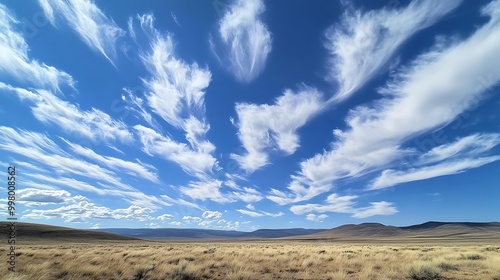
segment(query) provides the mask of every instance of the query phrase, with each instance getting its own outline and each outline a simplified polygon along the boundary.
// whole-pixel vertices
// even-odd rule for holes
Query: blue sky
[[[493,221],[499,217],[500,147],[500,1],[315,1],[313,5],[307,1],[129,1],[114,5],[105,1],[74,0],[0,1],[0,165],[17,167],[18,214],[21,221],[85,228],[124,227],[169,227],[253,230],[261,228],[330,228],[348,223],[377,222],[394,225],[409,225],[431,220],[450,221]]]

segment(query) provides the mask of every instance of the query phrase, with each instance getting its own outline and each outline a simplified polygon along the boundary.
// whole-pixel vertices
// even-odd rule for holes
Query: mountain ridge
[[[21,241],[50,241],[92,242],[109,241],[160,240],[243,240],[247,239],[264,240],[328,240],[335,241],[366,240],[384,240],[388,241],[397,240],[429,240],[434,239],[473,240],[491,240],[500,241],[500,222],[441,222],[432,221],[415,225],[399,227],[375,223],[348,224],[329,229],[309,229],[299,228],[277,229],[261,229],[250,232],[227,230],[184,228],[116,228],[92,229],[77,229],[65,227],[31,223],[16,222],[17,237]],[[9,222],[0,222],[0,234],[7,235]]]

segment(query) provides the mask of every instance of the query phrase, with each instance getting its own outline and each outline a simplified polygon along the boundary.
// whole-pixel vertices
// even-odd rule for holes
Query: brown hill
[[[489,223],[430,222],[423,224],[405,227],[388,226],[376,223],[366,223],[355,225],[345,225],[318,233],[314,234],[292,237],[285,239],[314,240],[365,241],[371,240],[390,241],[442,241],[446,240],[451,241],[496,241],[500,242],[500,223],[495,222]]]
[[[56,242],[88,243],[92,242],[111,241],[126,241],[141,240],[136,238],[115,234],[86,230],[40,224],[17,222],[16,225],[16,244]],[[8,229],[9,222],[0,222],[0,234],[7,237],[8,235],[9,227]]]

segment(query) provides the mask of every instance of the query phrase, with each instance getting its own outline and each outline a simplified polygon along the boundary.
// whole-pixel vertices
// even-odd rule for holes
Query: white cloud
[[[29,162],[24,161],[16,160],[16,165],[20,167],[22,169],[24,169],[24,172],[37,173],[41,174],[39,173],[45,174],[49,173],[47,170],[41,167]],[[7,166],[7,164],[4,164],[4,166]],[[0,164],[2,164],[1,161]]]
[[[148,224],[148,227],[151,228],[159,228],[159,225],[156,223],[152,222]]]
[[[187,216],[184,216],[182,219],[182,220],[187,222],[188,223],[196,222],[197,223],[201,222],[203,220],[199,217]]]
[[[363,13],[358,10],[348,9],[341,19],[341,23],[329,29],[326,33],[327,40],[326,47],[332,56],[330,63],[331,71],[328,78],[339,82],[339,90],[334,99],[340,101],[347,98],[371,78],[378,73],[380,69],[384,67],[402,44],[417,32],[432,25],[445,15],[454,10],[461,2],[460,0],[442,1],[424,0],[420,1],[413,1],[406,7],[399,9],[392,9],[384,8]]]
[[[162,135],[153,129],[145,127],[141,125],[136,125],[134,128],[139,137],[140,141],[142,144],[142,150],[151,156],[156,155],[176,163],[188,174],[196,176],[201,176],[204,174],[212,172],[213,168],[217,166],[217,160],[210,154],[205,151],[199,151],[193,150],[185,144],[177,142],[168,137]]]
[[[240,103],[236,105],[236,111],[238,115],[238,137],[246,151],[244,155],[231,154],[231,157],[237,161],[241,167],[248,172],[252,172],[267,164],[269,160],[268,153],[270,149],[278,149],[288,155],[293,154],[300,145],[297,130],[301,127],[322,108],[322,94],[317,90],[313,88],[305,88],[297,93],[287,89],[282,96],[278,97],[273,105],[265,104],[261,105]]]
[[[241,209],[236,209],[236,211],[241,213],[242,214],[253,217],[260,217],[264,216],[277,217],[283,216],[284,214],[283,212],[275,213],[271,213],[263,211],[258,211],[260,212]]]
[[[473,159],[469,158],[453,160],[434,165],[402,171],[391,170],[391,169],[383,171],[380,176],[375,179],[370,186],[370,189],[379,189],[386,188],[403,183],[421,180],[460,173],[464,172],[470,169],[476,168],[484,165],[490,163],[500,160],[500,156],[491,156],[489,157]]]
[[[248,204],[247,203],[246,208],[250,210],[255,210],[255,209],[254,205],[250,204]]]
[[[500,144],[500,134],[496,133],[487,133],[481,134],[478,133],[457,139],[455,142],[448,144],[444,144],[433,148],[419,157],[416,164],[420,165],[437,162],[448,159],[452,157],[474,157],[489,151],[494,147]]]
[[[214,224],[217,221],[213,220],[203,220],[205,221],[200,221],[202,222],[198,223],[199,226],[206,227],[211,227],[213,223]]]
[[[311,221],[318,222],[323,222],[324,219],[328,218],[328,215],[324,214],[317,215],[313,214],[308,214],[307,216],[306,214],[306,219]]]
[[[93,108],[88,111],[82,110],[77,106],[56,96],[51,92],[61,93],[60,85],[74,86],[74,82],[71,76],[64,72],[39,62],[28,57],[28,46],[22,35],[14,30],[14,25],[19,23],[6,9],[4,5],[0,5],[0,28],[3,32],[0,36],[0,49],[3,54],[0,60],[0,72],[15,78],[17,84],[23,87],[30,87],[43,88],[32,92],[25,89],[5,84],[0,82],[0,89],[16,93],[22,100],[26,99],[32,103],[31,109],[35,117],[42,122],[55,124],[67,132],[86,137],[94,141],[116,139],[126,142],[133,140],[132,134],[128,131],[126,126],[123,122],[112,119],[108,114]]]
[[[240,200],[243,201],[247,203],[260,201],[264,198],[262,194],[254,188],[244,187],[242,192],[232,192],[232,198],[233,196],[236,200]]]
[[[158,205],[168,206],[172,205],[164,200],[152,195],[147,195],[125,183],[122,180],[116,173],[102,165],[99,165],[88,162],[69,154],[47,136],[43,134],[22,130],[16,130],[12,128],[0,126],[0,149],[28,158],[46,170],[45,174],[39,172],[25,173],[25,176],[35,180],[34,182],[28,181],[34,187],[47,189],[46,186],[55,185],[65,188],[71,188],[81,191],[94,193],[103,196],[117,196],[132,204],[136,203],[142,205],[157,209]],[[88,183],[81,180],[91,179]],[[70,178],[64,177],[67,175],[72,177]]]
[[[372,202],[370,207],[361,208],[356,210],[356,211],[353,215],[354,218],[365,218],[377,215],[392,215],[398,212],[395,207],[392,206],[392,203],[383,201],[379,202]]]
[[[336,194],[332,194],[327,197],[326,201],[327,203],[323,205],[319,204],[313,204],[297,205],[291,206],[290,210],[295,214],[299,215],[312,212],[317,212],[322,213],[326,212],[345,213],[350,213],[354,207],[355,203],[355,199],[359,196],[340,196]]]
[[[39,3],[48,19],[52,25],[56,26],[60,18],[72,29],[76,32],[83,42],[89,46],[93,50],[100,53],[104,56],[111,62],[116,56],[116,42],[121,36],[125,35],[125,31],[118,27],[114,21],[106,16],[95,4],[92,0],[74,0],[70,1],[58,0],[38,0]]]
[[[161,198],[169,202],[171,202],[179,205],[186,206],[191,208],[195,208],[201,210],[203,209],[196,204],[192,202],[187,201],[183,199],[178,198],[176,199],[170,198],[169,196],[165,195],[160,195]]]
[[[258,212],[246,210],[244,209],[237,209],[236,211],[240,212],[242,214],[247,215],[253,217],[260,217],[265,215],[263,214]]]
[[[105,195],[108,191],[85,182],[71,178],[61,176],[55,177],[55,176],[39,174],[35,173],[28,173],[24,175],[37,181],[38,182],[33,182],[32,186],[39,188],[43,188],[43,186],[58,186],[67,188],[71,188],[77,190],[86,192],[90,192],[101,195]],[[39,183],[41,181],[42,181],[48,184],[43,184]]]
[[[179,164],[190,175],[200,176],[214,168],[218,168],[216,159],[211,155],[215,150],[215,146],[205,138],[210,126],[205,119],[205,90],[211,82],[211,72],[207,69],[200,68],[196,63],[188,64],[174,55],[174,42],[170,34],[163,35],[154,28],[154,17],[150,13],[137,17],[141,28],[149,40],[150,51],[146,52],[140,52],[140,58],[150,76],[142,79],[145,91],[145,99],[139,98],[128,91],[129,98],[126,99],[132,109],[137,112],[152,126],[158,130],[159,126],[151,114],[144,109],[144,102],[157,115],[172,126],[185,132],[185,137],[188,144],[181,143],[162,135],[162,133],[136,124],[135,128],[141,139],[144,151],[149,154],[155,154]],[[160,146],[150,145],[154,143]]]
[[[355,207],[356,202],[354,201],[358,196],[340,196],[336,194],[332,194],[327,197],[325,204],[316,204],[294,205],[290,209],[293,213],[299,215],[314,212],[323,213],[327,212],[352,214],[352,217],[357,218],[364,218],[377,215],[392,215],[398,212],[396,208],[389,202],[382,201],[378,202],[370,202],[371,206],[359,208]],[[309,216],[317,219],[317,216]]]
[[[274,217],[279,217],[284,215],[284,213],[283,212],[273,213],[262,211],[260,212],[267,216]]]
[[[123,101],[127,103],[126,109],[132,112],[135,112],[138,116],[142,118],[152,127],[159,131],[161,127],[151,113],[147,110],[146,105],[144,98],[141,98],[134,94],[136,92],[124,87],[123,89],[128,95],[122,95],[121,98]]]
[[[194,199],[198,199],[204,201],[208,199],[220,203],[226,203],[234,201],[234,199],[228,196],[223,194],[220,190],[222,187],[222,182],[214,179],[209,179],[211,180],[206,180],[190,182],[187,186],[181,187],[179,188],[180,192]]]
[[[225,226],[221,229],[230,230],[238,230],[240,225],[240,222],[236,221],[237,222],[233,222],[229,221],[230,222],[227,222]]]
[[[61,204],[68,203],[71,199],[71,195],[68,191],[55,189],[50,189],[26,188],[18,190],[16,200],[21,201],[23,205],[30,206],[28,207],[56,204]]]
[[[151,51],[140,56],[151,77],[143,80],[144,85],[148,91],[146,97],[148,104],[154,112],[164,119],[168,123],[178,128],[185,128],[190,125],[185,123],[194,115],[203,115],[205,111],[204,102],[205,89],[207,88],[211,80],[211,73],[209,70],[200,68],[196,63],[190,65],[179,59],[174,54],[174,43],[170,35],[163,36],[156,30],[152,28]],[[199,123],[203,123],[202,119]]]
[[[133,141],[133,135],[126,124],[119,120],[114,119],[106,113],[100,110],[93,108],[90,110],[83,110],[76,105],[63,100],[46,90],[41,89],[33,91],[29,91],[25,89],[13,87],[0,82],[0,89],[13,92],[22,100],[27,100],[33,104],[31,108],[34,116],[43,123],[50,123],[56,125],[68,133],[72,133],[78,136],[87,138],[95,142],[101,141],[118,140],[122,142],[129,143]]]
[[[489,134],[475,134],[458,139],[454,142],[437,146],[422,154],[412,162],[414,167],[404,170],[398,170],[388,169],[383,171],[370,185],[369,189],[380,189],[390,187],[398,184],[442,176],[455,174],[463,172],[469,169],[476,168],[489,163],[500,160],[500,156],[482,156],[500,143],[500,134],[491,133]]]
[[[99,206],[85,199],[83,199],[76,203],[58,208],[45,210],[37,209],[32,210],[21,216],[25,219],[43,219],[60,218],[65,219],[66,222],[84,222],[90,219],[109,219],[122,220],[124,219],[129,220],[148,221],[154,219],[149,215],[154,211],[150,208],[132,205],[127,208],[110,209],[110,208],[103,206]]]
[[[218,30],[221,41],[219,46],[210,39],[210,43],[212,50],[223,66],[228,67],[228,71],[238,80],[247,84],[252,81],[264,70],[267,58],[272,48],[272,42],[271,35],[266,26],[261,20],[260,16],[265,10],[265,6],[262,0],[236,0],[228,9],[220,21]],[[219,55],[219,50],[224,53]]]
[[[222,213],[218,211],[204,211],[202,215],[203,218],[208,219],[218,220],[219,219],[222,217]]]
[[[60,86],[65,85],[73,87],[74,81],[70,75],[53,67],[29,58],[28,54],[29,48],[22,34],[16,30],[16,26],[21,24],[15,17],[3,4],[0,4],[0,53],[3,53],[0,57],[0,74],[14,78],[19,84],[37,87],[48,87],[55,91],[60,91]]]
[[[182,224],[182,223],[178,221],[177,221],[170,222],[171,225],[176,226],[181,226]]]
[[[290,192],[286,192],[282,191],[272,188],[269,195],[266,197],[270,200],[276,203],[281,205],[308,200],[331,189],[331,186],[327,184],[320,185],[309,185],[307,188],[304,183],[301,182],[302,178],[298,176],[291,176],[295,179],[287,187]]]
[[[165,221],[167,220],[171,220],[173,217],[173,215],[169,214],[163,214],[161,215],[156,217],[157,220]]]
[[[63,150],[54,142],[45,135],[33,132],[22,130],[16,130],[9,127],[0,126],[0,149],[16,153],[22,156],[27,157],[54,169],[59,174],[69,174],[82,176],[100,181],[107,182],[123,190],[134,190],[133,188],[123,183],[118,179],[115,173],[101,166],[84,161],[73,157]]]
[[[89,228],[92,229],[99,229],[100,227],[100,223],[96,223],[94,224]]]
[[[256,202],[262,200],[264,197],[259,191],[253,188],[248,187],[238,188],[239,191],[227,192],[222,192],[221,190],[223,187],[223,182],[219,180],[208,177],[204,177],[197,181],[192,181],[186,186],[179,187],[179,191],[183,194],[188,196],[194,199],[202,200],[203,201],[207,200],[211,200],[218,203],[228,203],[238,201],[242,201],[248,203]]]
[[[500,52],[500,26],[497,1],[482,12],[491,16],[490,21],[477,29],[469,38],[450,44],[437,44],[434,48],[420,56],[408,67],[401,69],[396,79],[381,90],[385,97],[369,106],[359,106],[351,111],[346,119],[347,130],[334,129],[335,140],[331,149],[306,160],[300,163],[301,170],[298,175],[292,177],[293,181],[288,188],[292,191],[288,193],[283,192],[273,195],[285,203],[304,200],[329,190],[333,187],[333,183],[338,179],[361,176],[370,172],[382,169],[395,164],[396,160],[412,153],[413,149],[401,147],[409,140],[430,131],[447,125],[463,112],[479,102],[487,89],[497,84],[500,80],[500,71],[495,60]],[[299,188],[300,192],[295,191],[292,187],[298,184],[307,186]],[[489,80],[479,79],[490,76]]]
[[[178,27],[182,28],[182,27],[179,22],[176,15],[172,12],[171,11],[171,16],[174,21]]]
[[[70,142],[66,140],[64,140],[76,154],[80,155],[95,161],[116,171],[125,172],[132,175],[137,177],[146,179],[152,182],[159,183],[158,174],[157,176],[155,167],[146,165],[142,163],[128,161],[121,159],[109,156],[105,156],[98,154],[94,151],[88,148]]]

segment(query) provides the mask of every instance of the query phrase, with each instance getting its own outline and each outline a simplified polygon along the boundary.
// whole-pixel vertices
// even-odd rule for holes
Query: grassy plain
[[[483,279],[500,280],[500,245],[472,244],[421,245],[415,244],[388,244],[382,245],[311,241],[307,242],[292,241],[196,242],[164,242],[130,241],[108,242],[79,243],[53,243],[19,245],[16,269],[16,273],[7,272],[7,261],[0,262],[1,279],[41,280],[54,279],[170,279],[183,280],[206,279],[391,279]],[[6,256],[7,248],[0,248],[0,255]]]

